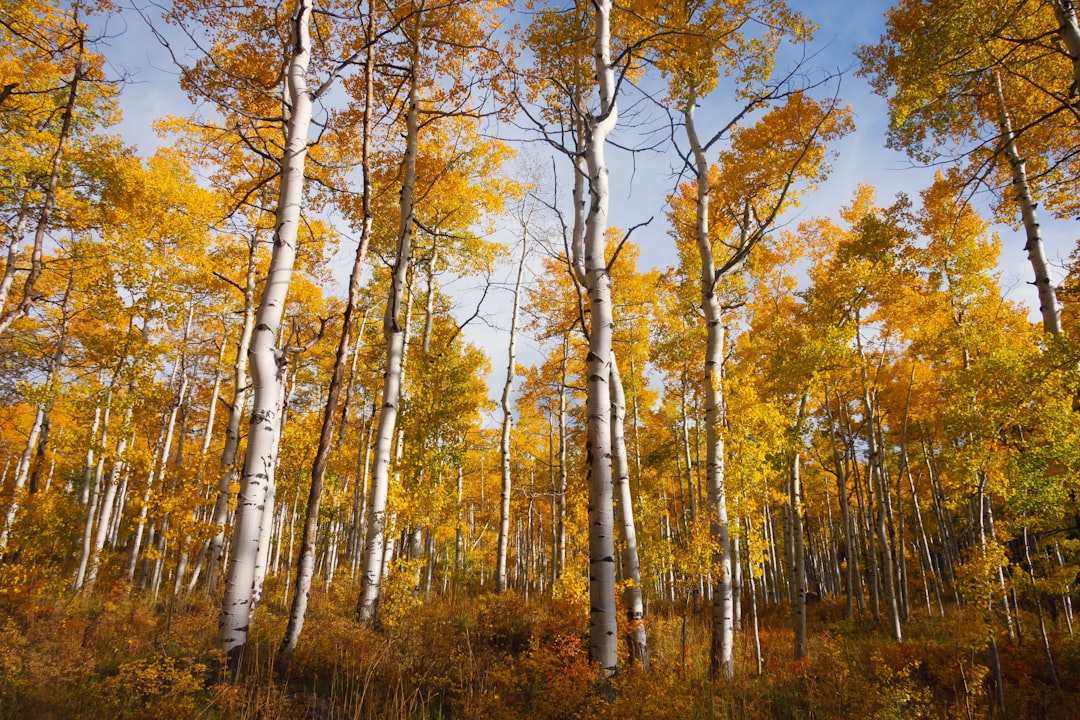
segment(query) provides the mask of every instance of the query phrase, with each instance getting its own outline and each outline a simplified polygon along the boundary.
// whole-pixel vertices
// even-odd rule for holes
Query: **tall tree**
[[[225,584],[217,644],[227,655],[230,666],[236,673],[247,639],[260,531],[269,518],[264,518],[264,505],[274,481],[277,438],[280,428],[280,402],[286,356],[276,345],[280,325],[295,260],[313,96],[306,82],[311,49],[310,32],[312,0],[298,0],[291,21],[292,29],[287,77],[289,100],[286,143],[280,166],[281,175],[272,259],[257,314],[249,355],[252,370],[253,402],[247,453],[241,478],[232,549]]]
[[[919,161],[962,161],[965,167],[962,178],[969,192],[984,184],[994,193],[1004,218],[1014,222],[1018,214],[1026,235],[1025,248],[1034,273],[1045,332],[1060,334],[1060,310],[1037,215],[1039,205],[1061,218],[1076,214],[1076,173],[1075,110],[1073,103],[1075,64],[1075,24],[1067,19],[1071,3],[1014,1],[991,4],[937,0],[911,0],[889,11],[887,31],[877,44],[861,49],[862,69],[878,93],[888,99],[891,122],[888,145],[903,149]],[[1064,40],[1055,46],[1041,40],[1056,35]]]

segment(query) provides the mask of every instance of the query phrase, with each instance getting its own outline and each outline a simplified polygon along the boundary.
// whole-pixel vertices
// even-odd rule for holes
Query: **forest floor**
[[[846,621],[843,602],[826,599],[810,607],[808,659],[792,660],[792,638],[786,605],[762,607],[760,622],[762,672],[758,674],[748,611],[736,641],[736,673],[732,681],[709,681],[707,609],[649,607],[650,672],[625,667],[609,687],[601,687],[588,661],[586,612],[582,605],[550,600],[526,601],[519,596],[431,597],[399,604],[384,616],[384,626],[378,632],[358,627],[350,618],[357,588],[340,582],[330,594],[314,591],[305,629],[287,678],[274,678],[270,662],[285,625],[280,584],[272,583],[254,621],[241,681],[226,683],[214,644],[217,605],[204,597],[164,602],[128,593],[122,584],[78,600],[41,588],[22,597],[0,597],[0,718],[15,720],[95,718],[167,719],[344,718],[648,718],[761,718],[1080,718],[1080,638],[1069,634],[1063,620],[1049,629],[1059,688],[1055,688],[1034,614],[1022,614],[1021,640],[998,640],[1005,715],[997,711],[985,619],[970,609],[948,611],[945,617],[927,616],[924,606],[906,625],[904,643],[893,642],[870,619]]]

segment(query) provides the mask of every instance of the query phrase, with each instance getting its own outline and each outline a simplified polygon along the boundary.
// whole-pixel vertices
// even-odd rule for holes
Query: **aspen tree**
[[[435,240],[460,221],[456,214],[473,212],[473,208],[455,206],[431,219],[419,216],[417,206],[430,188],[418,187],[418,153],[437,158],[438,143],[454,136],[436,132],[453,121],[466,125],[484,111],[474,93],[476,83],[487,82],[497,98],[503,94],[501,75],[505,64],[513,55],[507,46],[494,42],[492,35],[499,22],[490,7],[463,2],[433,5],[413,0],[400,7],[400,58],[395,66],[405,74],[398,101],[403,122],[404,152],[395,181],[401,183],[394,243],[383,323],[383,332],[387,347],[379,419],[372,459],[371,483],[368,495],[364,560],[356,616],[359,622],[370,625],[375,621],[384,565],[392,558],[393,513],[388,518],[387,505],[392,463],[404,452],[403,427],[398,418],[403,397],[403,373],[412,294],[409,277],[416,248],[413,235],[418,227]],[[432,145],[431,153],[421,141],[421,129]],[[453,163],[438,158],[445,171],[454,170]],[[475,131],[462,131],[462,138],[475,138]]]
[[[27,316],[38,297],[35,287],[44,269],[45,240],[57,205],[61,176],[65,168],[65,155],[74,136],[79,130],[76,126],[78,112],[85,103],[80,94],[94,94],[84,87],[93,77],[94,67],[101,59],[91,57],[87,49],[86,29],[79,17],[82,7],[80,3],[74,3],[71,14],[56,18],[48,10],[30,5],[30,18],[4,23],[4,40],[28,47],[31,54],[40,53],[50,61],[54,53],[64,60],[71,54],[70,67],[65,69],[71,79],[64,83],[66,97],[63,105],[46,114],[61,118],[49,159],[48,170],[35,223],[28,270],[22,284],[21,295],[16,302],[9,302],[16,275],[19,270],[19,253],[22,236],[30,217],[32,207],[28,197],[23,198],[11,236],[4,238],[8,248],[6,260],[0,279],[0,336],[17,320]],[[53,96],[52,88],[31,87],[27,89],[29,95]],[[38,134],[37,121],[31,119],[26,131]],[[37,69],[34,62],[23,66],[29,73]],[[16,85],[15,92],[22,95],[22,90]],[[17,107],[10,115],[18,117]],[[31,75],[33,85],[39,80]]]
[[[610,365],[612,333],[614,325],[611,298],[611,274],[607,263],[606,244],[609,202],[609,173],[605,156],[606,143],[618,120],[615,75],[611,52],[611,19],[612,3],[608,0],[594,2],[592,39],[598,97],[597,109],[588,115],[585,133],[585,160],[588,182],[588,210],[585,223],[583,257],[575,258],[575,264],[583,264],[590,309],[589,349],[587,357],[587,428],[586,455],[589,489],[589,526],[590,660],[599,663],[601,673],[607,677],[615,674],[617,667],[617,622],[616,617],[613,497],[610,419]]]
[[[290,104],[285,148],[281,161],[281,177],[274,238],[274,249],[264,291],[257,312],[249,356],[252,370],[253,403],[247,453],[244,466],[218,631],[218,646],[228,657],[230,666],[236,673],[247,639],[256,561],[260,549],[258,544],[266,498],[274,481],[275,451],[280,419],[279,399],[284,367],[284,354],[275,346],[294,263],[304,180],[304,168],[313,100],[306,78],[311,48],[309,29],[313,0],[298,0],[292,17],[287,80]]]
[[[340,401],[345,370],[360,299],[360,283],[372,229],[370,152],[371,145],[375,49],[375,11],[372,3],[369,8],[365,31],[366,52],[364,66],[365,91],[361,148],[361,167],[363,186],[361,230],[348,283],[347,300],[325,404],[315,458],[313,463],[300,554],[297,560],[296,583],[287,627],[275,660],[275,668],[282,675],[287,668],[303,627],[312,578],[314,574],[317,534],[324,479],[326,474]],[[361,325],[357,341],[364,332]]]
[[[510,396],[514,379],[517,335],[522,282],[528,251],[528,219],[523,216],[522,221],[523,234],[521,239],[522,247],[516,273],[512,305],[507,370],[500,401],[503,413],[500,442],[501,480],[500,509],[500,517],[497,541],[496,568],[496,592],[504,592],[507,588],[507,574],[506,569],[510,520],[511,491],[512,491],[510,438],[512,419]]]
[[[612,396],[611,423],[616,520],[620,536],[622,569],[625,585],[623,600],[626,610],[628,626],[627,639],[631,661],[640,661],[643,670],[648,671],[650,665],[645,622],[637,536],[634,517],[625,434],[626,401],[623,385],[614,353],[612,354],[610,383]]]
[[[407,320],[402,320],[401,313],[412,250],[412,219],[414,204],[419,121],[421,44],[420,31],[422,13],[413,8],[414,16],[405,30],[410,47],[407,105],[405,109],[405,148],[402,164],[402,180],[395,252],[383,321],[383,333],[387,346],[381,408],[372,461],[373,468],[368,502],[366,526],[367,531],[360,591],[356,612],[357,619],[364,624],[374,624],[385,560],[386,507],[389,490],[391,454],[400,400]]]
[[[888,145],[905,151],[921,162],[958,161],[965,185],[977,181],[989,184],[998,199],[998,208],[1012,219],[1018,216],[1026,236],[1025,248],[1033,271],[1045,333],[1060,334],[1060,308],[1049,270],[1037,215],[1038,206],[1061,218],[1077,214],[1076,176],[1075,99],[1080,43],[1072,1],[1062,0],[1028,3],[1017,0],[990,4],[921,0],[900,5],[887,12],[888,29],[877,44],[861,48],[862,74],[869,77],[876,92],[888,100],[891,123]],[[1054,34],[1060,39],[1057,51],[1045,52],[1039,39]]]

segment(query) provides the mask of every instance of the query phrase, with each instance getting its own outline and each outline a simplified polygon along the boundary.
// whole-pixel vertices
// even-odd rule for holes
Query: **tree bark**
[[[215,531],[208,543],[204,554],[209,565],[206,586],[211,591],[216,591],[224,559],[226,525],[229,517],[229,497],[232,483],[237,473],[236,466],[240,443],[240,422],[246,408],[248,392],[248,356],[255,323],[255,302],[258,236],[254,232],[249,239],[247,263],[245,275],[243,317],[233,370],[233,395],[226,424],[225,441],[221,456],[216,498],[213,510],[212,521]]]
[[[412,30],[412,53],[406,118],[405,151],[403,162],[396,255],[383,323],[383,331],[387,344],[387,353],[382,396],[382,404],[373,459],[373,467],[367,513],[367,533],[363,571],[356,615],[358,622],[369,625],[374,623],[385,557],[386,506],[389,488],[390,463],[401,393],[406,329],[401,323],[401,309],[411,257],[412,230],[419,128],[419,90],[420,50],[419,23],[417,19]]]
[[[789,484],[792,534],[791,538],[793,563],[791,569],[793,593],[792,616],[794,631],[794,657],[798,661],[807,655],[806,614],[806,577],[803,529],[803,513],[800,468],[800,453],[796,452],[792,460]]]
[[[1019,152],[999,73],[995,72],[993,77],[994,93],[998,108],[998,120],[1001,150],[1009,164],[1013,180],[1013,185],[1027,238],[1025,249],[1034,272],[1044,330],[1054,335],[1061,335],[1060,310],[1055,289],[1049,273],[1049,266],[1036,212],[1037,205],[1033,198],[1025,163]]]
[[[249,355],[254,391],[247,455],[242,476],[231,553],[219,620],[218,646],[226,655],[235,677],[247,641],[253,589],[265,503],[274,481],[275,449],[280,420],[279,398],[284,367],[283,354],[275,346],[294,265],[304,179],[304,169],[313,101],[306,79],[311,52],[309,28],[313,0],[298,0],[293,16],[287,84],[291,106],[284,154],[281,163],[281,178],[272,258],[257,316]]]
[[[623,597],[628,624],[627,641],[630,660],[640,662],[643,670],[647,672],[650,665],[645,622],[638,548],[629,473],[629,465],[624,432],[626,411],[625,395],[614,352],[611,356],[611,372],[610,379],[612,399],[611,410],[611,423],[616,524],[620,530],[622,574],[626,585]]]
[[[342,326],[325,404],[316,454],[313,463],[303,531],[296,571],[296,583],[287,627],[275,660],[275,671],[283,675],[287,670],[304,624],[314,569],[318,527],[323,487],[331,449],[353,329],[360,299],[361,279],[372,227],[370,177],[370,141],[371,119],[374,40],[374,12],[369,11],[366,33],[367,53],[365,68],[367,91],[365,102],[361,165],[363,177],[363,218],[360,238],[355,254],[348,285],[348,298],[343,315]],[[327,570],[327,577],[332,579],[333,567]]]
[[[1048,0],[1059,23],[1058,35],[1072,63],[1072,76],[1067,95],[1069,99],[1075,102],[1080,93],[1080,27],[1078,23],[1075,5],[1071,0]]]
[[[734,674],[733,656],[734,618],[731,551],[726,488],[723,425],[724,400],[723,373],[725,330],[722,324],[720,304],[716,294],[717,283],[723,278],[717,275],[709,231],[711,186],[708,163],[694,124],[695,98],[691,98],[684,110],[685,130],[695,162],[696,188],[695,236],[701,262],[700,289],[707,333],[704,367],[706,443],[706,481],[710,510],[710,534],[716,548],[712,560],[717,575],[712,592],[712,624],[710,666],[713,677],[733,678]]]
[[[503,414],[500,441],[501,483],[500,508],[500,521],[497,542],[496,565],[496,592],[501,593],[507,589],[507,574],[506,569],[510,520],[511,493],[512,489],[510,443],[511,439],[512,411],[510,400],[515,370],[515,359],[521,288],[528,248],[528,233],[527,222],[523,220],[522,248],[516,274],[513,297],[508,353],[508,365],[500,401]]]
[[[586,455],[589,495],[589,523],[590,661],[598,663],[602,676],[613,677],[617,668],[617,614],[615,596],[614,528],[610,420],[610,356],[614,321],[611,297],[611,277],[606,258],[606,237],[608,225],[609,175],[604,152],[607,138],[617,123],[616,86],[610,47],[610,28],[611,0],[598,0],[593,3],[594,13],[593,50],[599,99],[598,111],[587,118],[585,160],[588,176],[589,207],[585,224],[584,265],[591,316],[586,370],[587,382],[587,432]]]
[[[27,315],[38,297],[35,287],[44,267],[43,255],[45,238],[55,205],[64,153],[71,135],[76,109],[78,91],[86,70],[83,59],[85,43],[85,35],[81,26],[77,26],[77,55],[56,146],[50,161],[50,173],[35,231],[29,272],[23,283],[22,297],[14,307],[6,310],[10,287],[14,278],[14,265],[10,256],[4,279],[0,283],[0,335],[4,334],[13,322]],[[19,241],[19,236],[14,236],[11,241],[14,247]]]

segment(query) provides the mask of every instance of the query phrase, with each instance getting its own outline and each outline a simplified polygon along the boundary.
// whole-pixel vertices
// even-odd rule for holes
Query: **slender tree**
[[[313,95],[306,82],[311,48],[310,29],[313,0],[298,0],[290,21],[292,30],[287,75],[289,102],[286,143],[281,161],[281,176],[272,259],[256,317],[249,356],[252,370],[253,402],[247,454],[242,475],[233,538],[219,624],[218,645],[227,656],[234,673],[238,671],[250,624],[251,603],[261,526],[270,519],[264,517],[265,501],[274,482],[275,453],[281,413],[280,401],[285,363],[285,354],[275,347],[295,259]]]

